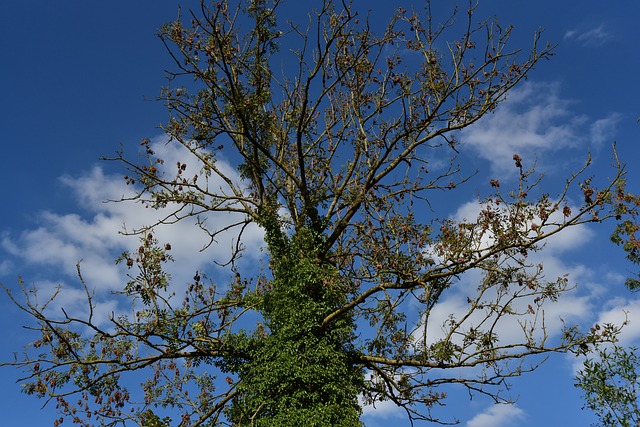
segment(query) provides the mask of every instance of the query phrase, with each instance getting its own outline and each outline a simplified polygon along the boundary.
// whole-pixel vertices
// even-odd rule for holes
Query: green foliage
[[[597,425],[603,427],[631,427],[640,425],[640,409],[639,405],[640,379],[640,361],[638,357],[636,348],[626,348],[615,341],[610,344],[598,344],[585,362],[582,370],[578,372],[576,386],[582,389],[586,404],[585,406],[596,414],[600,421]]]
[[[150,410],[143,413],[140,418],[140,427],[167,427],[171,421],[170,418],[166,417],[162,419]]]
[[[320,245],[314,233],[301,229],[293,237],[274,248],[280,256],[272,261],[274,278],[271,290],[265,297],[261,310],[271,334],[257,341],[248,361],[238,367],[237,373],[241,381],[240,394],[228,415],[237,425],[276,426],[298,426],[303,419],[306,425],[322,427],[337,426],[358,426],[360,412],[357,397],[363,382],[363,369],[352,361],[353,321],[345,316],[324,329],[320,326],[323,318],[346,302],[347,295],[341,287],[341,279],[335,267],[327,263],[318,262],[318,249]]]

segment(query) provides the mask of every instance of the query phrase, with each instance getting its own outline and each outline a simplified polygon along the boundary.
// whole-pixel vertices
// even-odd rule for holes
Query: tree
[[[305,22],[283,23],[275,13],[286,14],[281,0],[218,1],[163,27],[160,36],[177,66],[161,96],[172,115],[163,130],[189,154],[172,169],[156,154],[149,140],[141,141],[145,161],[132,161],[122,151],[114,158],[127,168],[126,182],[137,190],[133,201],[173,212],[162,220],[134,232],[142,237],[139,250],[117,259],[132,271],[122,293],[133,301],[133,314],[112,317],[106,326],[92,316],[53,316],[26,291],[27,302],[13,300],[35,319],[39,337],[14,365],[26,369],[25,392],[55,401],[61,412],[80,425],[115,425],[124,421],[142,426],[360,426],[361,404],[391,399],[412,420],[440,421],[432,410],[444,402],[451,385],[504,402],[504,381],[536,368],[536,355],[573,350],[594,341],[594,336],[568,324],[556,342],[547,339],[543,307],[559,298],[569,287],[566,277],[546,279],[542,267],[529,259],[549,238],[569,228],[614,217],[620,221],[616,240],[637,260],[636,221],[638,198],[625,191],[624,168],[617,160],[614,178],[596,187],[594,178],[583,178],[584,168],[569,176],[554,198],[539,189],[541,180],[518,154],[512,155],[518,182],[507,192],[497,178],[481,185],[488,193],[475,220],[456,221],[438,217],[435,202],[440,192],[453,192],[474,176],[464,174],[458,164],[456,134],[492,112],[540,60],[552,56],[551,46],[538,47],[539,33],[528,55],[507,46],[511,31],[490,20],[475,24],[474,5],[437,24],[428,4],[422,13],[399,9],[379,32],[347,3],[324,0]],[[216,283],[197,271],[181,302],[171,292],[178,287],[164,268],[171,259],[171,243],[158,241],[153,228],[195,218],[213,244],[221,233],[237,233],[226,268],[232,278],[229,283]],[[443,325],[431,321],[434,308],[467,271],[483,273],[463,312],[453,313]],[[243,232],[253,223],[263,229],[267,264],[261,271],[240,271],[236,265],[243,250]],[[501,333],[505,322],[521,324],[520,338],[506,341]],[[206,215],[213,212],[230,213],[231,224],[207,224]],[[568,200],[578,185],[585,202],[572,209]],[[221,166],[220,155],[236,162],[238,174]],[[132,386],[136,371],[145,377],[141,387]],[[79,271],[90,308],[94,300]],[[435,158],[449,165],[443,169],[432,164]]]
[[[576,386],[582,389],[586,403],[585,407],[595,412],[600,421],[600,427],[629,427],[638,425],[640,421],[640,409],[638,405],[638,389],[640,385],[638,374],[640,364],[637,355],[637,348],[632,347],[627,348],[618,342],[616,329],[606,324],[602,333],[610,339],[611,343],[596,343],[593,353],[585,360],[583,368],[576,377]],[[600,328],[598,324],[596,328],[599,332]]]

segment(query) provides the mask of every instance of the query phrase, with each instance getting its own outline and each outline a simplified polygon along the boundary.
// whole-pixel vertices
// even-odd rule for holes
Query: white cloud
[[[402,408],[398,406],[392,401],[388,400],[384,401],[378,401],[373,404],[369,405],[363,406],[363,410],[362,417],[381,419],[387,420],[387,419],[404,416],[406,414]]]
[[[601,292],[603,278],[598,276],[589,266],[576,262],[567,261],[573,249],[584,247],[593,237],[595,233],[585,224],[564,229],[561,233],[551,236],[543,247],[538,251],[529,253],[528,262],[531,266],[543,265],[543,272],[545,280],[552,281],[567,274],[569,278],[569,289],[556,301],[546,300],[541,310],[526,314],[529,306],[536,307],[536,295],[526,295],[527,289],[515,287],[506,293],[497,289],[490,289],[484,292],[483,299],[489,305],[499,302],[504,305],[510,298],[517,296],[508,305],[520,315],[503,315],[494,326],[495,313],[473,308],[469,301],[477,296],[479,287],[483,280],[482,273],[479,269],[468,271],[459,277],[459,281],[449,288],[439,303],[430,311],[428,321],[415,335],[417,341],[425,340],[428,345],[446,337],[450,331],[449,320],[453,314],[457,320],[465,319],[459,326],[459,332],[472,328],[483,331],[489,328],[498,335],[501,345],[526,342],[526,335],[523,329],[523,324],[534,327],[533,337],[541,339],[545,336],[551,340],[558,338],[565,323],[569,325],[594,319],[594,300]],[[474,223],[478,217],[482,208],[478,201],[463,203],[451,218],[457,222],[465,221]],[[487,248],[494,238],[487,232],[479,238],[478,249]],[[551,222],[562,223],[562,213],[553,213],[550,218]],[[462,340],[462,336],[454,334],[454,340]]]
[[[560,84],[554,83],[526,82],[519,87],[511,91],[505,101],[500,104],[494,113],[486,116],[475,125],[462,130],[460,142],[473,148],[481,158],[489,161],[493,173],[503,176],[511,176],[517,172],[512,158],[515,153],[523,158],[525,168],[531,167],[537,161],[539,168],[547,169],[559,160],[546,155],[565,149],[583,147],[585,161],[589,145],[597,146],[611,140],[619,115],[613,114],[596,120],[590,125],[587,117],[574,113],[571,108],[573,101],[560,97]]]
[[[513,404],[495,404],[483,412],[475,416],[466,423],[466,427],[504,427],[520,425],[522,420],[525,416],[525,412]]]
[[[603,45],[613,37],[607,30],[603,24],[596,27],[588,28],[583,26],[579,28],[567,31],[564,36],[564,40],[574,40],[586,47],[595,47]]]
[[[598,323],[602,325],[608,323],[620,326],[626,321],[628,322],[623,328],[619,337],[622,345],[636,345],[640,344],[640,299],[637,298],[632,300],[618,297],[612,300],[605,305],[603,311],[599,313]]]
[[[616,128],[616,126],[621,117],[618,113],[613,113],[604,118],[594,121],[590,127],[590,131],[591,141],[595,144],[599,144],[612,143]]]
[[[623,346],[633,346],[637,347],[640,343],[640,298],[631,299],[620,297],[616,297],[600,305],[600,309],[593,312],[592,324],[598,324],[600,325],[611,324],[618,327],[623,326],[620,334],[618,337],[618,343]],[[574,374],[583,369],[585,358],[584,356],[576,357],[572,354],[568,354],[566,359]],[[618,277],[615,282],[620,282],[619,285],[624,282],[624,278]],[[595,357],[592,353],[589,358]],[[605,343],[605,347],[610,346]]]
[[[371,403],[366,403],[362,395],[359,395],[359,402],[362,407],[362,416],[368,418],[369,421],[384,420],[396,417],[401,417],[406,416],[406,412],[400,407],[390,400],[377,400]],[[376,381],[376,377],[373,372],[369,371],[365,375],[367,381]]]
[[[581,246],[587,243],[594,235],[593,231],[585,224],[581,224],[567,228],[545,241],[545,252],[554,252],[556,255]],[[452,219],[457,222],[475,222],[479,216],[483,208],[479,201],[475,200],[464,203],[460,206],[452,216]],[[547,222],[551,224],[560,224],[564,222],[563,212],[557,211],[551,214]],[[480,243],[480,247],[485,247],[491,243],[493,237],[487,232]],[[554,226],[542,227],[542,231],[549,231]],[[572,211],[577,212],[580,208],[572,206]],[[542,223],[539,218],[533,222]]]
[[[104,301],[113,291],[122,290],[126,279],[127,267],[114,265],[114,261],[124,250],[133,251],[139,246],[138,237],[122,235],[124,225],[129,231],[153,223],[171,213],[170,208],[157,210],[145,208],[142,204],[130,201],[105,203],[106,200],[116,200],[133,195],[133,189],[126,186],[121,175],[108,175],[101,167],[97,166],[77,177],[65,176],[60,180],[70,191],[71,196],[84,210],[84,214],[43,211],[37,217],[38,226],[18,233],[3,232],[0,243],[4,250],[28,265],[45,267],[39,278],[29,277],[28,282],[36,280],[39,288],[41,282],[46,289],[47,283],[59,280],[67,283],[58,301],[71,306],[86,303],[86,298],[77,278],[76,264],[80,261],[84,279],[91,290],[95,290],[107,313],[113,310],[113,301]],[[219,235],[214,244],[205,251],[200,250],[209,243],[209,237],[197,226],[195,218],[188,218],[175,224],[157,227],[154,234],[161,244],[170,243],[175,261],[167,266],[177,286],[185,285],[197,270],[205,270],[215,261],[227,261],[236,237],[233,231]],[[259,249],[263,244],[263,231],[253,224],[244,231],[243,239],[247,249],[245,259],[239,262],[254,263],[260,255]],[[174,167],[177,158],[184,162],[188,153],[174,144],[166,145],[166,138],[158,138],[152,148],[165,159],[168,168]],[[208,226],[222,227],[243,217],[238,214],[206,213]],[[222,160],[218,160],[217,165],[240,183],[240,178],[231,166]],[[212,191],[223,185],[211,177],[208,183]],[[3,261],[0,267],[3,271],[9,268],[9,261]],[[190,164],[191,173],[195,173],[198,165]]]

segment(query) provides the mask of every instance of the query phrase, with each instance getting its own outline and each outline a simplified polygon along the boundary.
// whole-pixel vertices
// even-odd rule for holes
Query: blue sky
[[[141,138],[150,137],[162,147],[163,136],[157,127],[167,119],[166,109],[153,99],[165,81],[163,70],[173,65],[155,34],[160,25],[177,17],[177,6],[198,3],[161,0],[112,1],[106,2],[0,0],[0,78],[4,82],[0,105],[0,137],[4,162],[0,170],[4,201],[0,216],[0,283],[17,290],[17,275],[47,290],[59,282],[69,289],[66,302],[77,305],[74,275],[76,262],[82,258],[87,280],[103,297],[99,308],[108,314],[113,308],[107,293],[117,287],[122,273],[111,262],[121,250],[137,244],[116,234],[123,224],[145,223],[151,214],[132,205],[102,204],[103,199],[120,197],[125,191],[117,165],[100,163],[97,158],[114,153],[122,145],[134,149]],[[620,157],[629,163],[629,185],[640,193],[640,171],[633,161],[639,158],[640,85],[636,80],[640,69],[639,28],[640,3],[633,0],[611,2],[581,1],[483,1],[479,14],[498,16],[501,23],[516,25],[513,46],[529,46],[534,30],[545,27],[543,38],[559,45],[553,58],[540,64],[527,81],[493,115],[462,134],[461,147],[468,162],[488,176],[505,176],[504,161],[517,151],[524,159],[536,159],[553,188],[591,152],[594,159],[593,173],[604,178],[611,175],[610,145],[615,139]],[[542,257],[550,272],[569,273],[579,288],[556,305],[549,322],[565,319],[586,324],[619,319],[626,309],[632,322],[625,333],[626,342],[640,344],[640,297],[625,292],[621,283],[630,265],[622,261],[622,252],[607,243],[606,228],[581,228],[554,241]],[[482,399],[455,399],[443,411],[457,416],[465,427],[487,427],[588,425],[594,418],[583,410],[572,380],[576,360],[556,355],[538,371],[515,381],[512,394],[519,398],[514,406],[494,406]],[[54,417],[53,405],[41,411],[42,402],[21,394],[15,369],[0,369],[0,405],[5,425],[50,426]],[[169,242],[182,241],[175,252],[188,275],[217,253],[197,253],[203,239],[193,229],[179,228],[162,232]],[[26,342],[25,331],[19,327],[27,320],[6,298],[0,297],[0,319],[3,323],[0,359],[6,360]],[[368,426],[405,425],[395,408],[383,404],[375,411],[368,407],[364,418]],[[472,191],[453,204],[449,214],[460,219],[473,214],[475,206]],[[390,2],[370,1],[369,8],[389,7]],[[444,301],[443,310],[456,307],[455,299]],[[260,233],[256,229],[250,237],[259,247]]]

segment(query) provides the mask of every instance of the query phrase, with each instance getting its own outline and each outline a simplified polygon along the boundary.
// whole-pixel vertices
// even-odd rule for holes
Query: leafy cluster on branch
[[[439,23],[429,12],[400,9],[380,28],[345,2],[325,0],[301,22],[281,19],[287,13],[285,0],[200,2],[202,8],[163,27],[159,35],[177,66],[161,96],[171,115],[164,129],[184,157],[171,166],[156,151],[150,140],[141,141],[143,161],[133,161],[120,152],[116,157],[128,171],[124,182],[137,192],[129,199],[168,213],[158,222],[138,231],[142,241],[138,253],[123,253],[119,259],[131,272],[120,296],[129,299],[133,312],[107,320],[93,318],[94,297],[79,274],[87,294],[88,316],[53,316],[47,308],[55,304],[55,297],[43,304],[26,291],[26,302],[13,300],[36,320],[33,329],[41,335],[13,365],[25,368],[25,392],[54,401],[60,411],[78,425],[201,426],[360,426],[361,404],[391,400],[413,420],[441,421],[435,410],[446,400],[450,384],[504,402],[505,380],[536,368],[536,355],[572,350],[597,343],[602,338],[567,324],[562,331],[547,331],[544,310],[570,288],[566,277],[545,278],[544,266],[530,259],[549,238],[570,228],[611,218],[621,221],[613,239],[638,263],[637,208],[640,199],[624,190],[624,167],[617,161],[613,179],[596,186],[594,178],[582,179],[583,169],[567,177],[566,185],[553,195],[540,189],[540,181],[517,153],[513,156],[518,179],[510,191],[507,177],[478,184],[488,196],[480,202],[478,217],[456,222],[431,202],[443,192],[453,196],[460,185],[475,178],[460,172],[456,134],[491,112],[540,60],[553,54],[550,46],[538,47],[538,34],[529,53],[507,48],[511,30],[489,20],[477,23],[473,4]],[[223,233],[235,233],[228,263],[195,273],[182,298],[175,293],[186,284],[176,283],[166,271],[172,244],[157,241],[154,228],[192,219],[209,235],[212,246]],[[263,229],[268,267],[241,269],[244,234],[251,224]],[[434,314],[448,293],[460,292],[466,273],[479,273],[478,285],[467,290],[466,306],[443,320]],[[226,213],[229,223],[207,221],[208,215]],[[518,332],[505,338],[504,325],[518,325]],[[569,203],[576,192],[585,196],[580,207]],[[228,273],[229,282],[209,279],[222,271]]]

